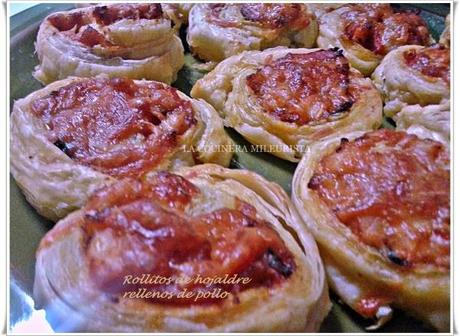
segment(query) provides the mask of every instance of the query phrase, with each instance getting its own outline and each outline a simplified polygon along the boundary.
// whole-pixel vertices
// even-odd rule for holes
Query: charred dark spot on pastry
[[[336,47],[332,48],[330,48],[330,51],[333,51],[335,54],[335,56],[343,56],[343,49]]]
[[[244,225],[246,227],[255,227],[256,225],[256,221],[249,217],[245,217],[244,222],[243,226]]]
[[[60,149],[63,152],[67,155],[70,156],[71,154],[71,145],[70,145],[63,141],[59,139],[58,140],[54,142],[54,145]]]
[[[102,20],[107,16],[108,11],[108,7],[106,6],[96,6],[93,11],[93,15],[99,19]]]
[[[409,262],[403,258],[399,256],[398,255],[397,253],[391,250],[387,252],[387,256],[390,261],[399,266],[409,266]]]
[[[120,300],[119,297],[115,296],[109,296],[110,301],[115,304],[118,304]]]
[[[316,189],[317,187],[320,182],[317,175],[313,175],[309,182],[307,186],[310,189]]]
[[[343,150],[343,146],[348,143],[349,143],[349,140],[346,138],[341,138],[339,147],[336,149],[336,153],[338,153],[342,151]]]
[[[332,113],[333,114],[337,114],[348,111],[353,105],[353,100],[350,100],[343,103],[343,104],[339,106],[337,110]]]
[[[286,278],[290,276],[293,272],[293,268],[290,264],[284,263],[282,259],[277,255],[275,253],[272,249],[267,249],[266,254],[265,252],[264,258],[266,261],[269,267],[270,267]]]
[[[98,222],[102,221],[105,218],[110,214],[110,210],[109,208],[105,208],[105,209],[99,211],[95,210],[90,210],[86,212],[84,216],[86,220],[88,220]]]

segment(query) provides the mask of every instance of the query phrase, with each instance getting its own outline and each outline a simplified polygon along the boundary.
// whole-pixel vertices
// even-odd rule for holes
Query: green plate
[[[43,312],[38,312],[33,309],[32,290],[34,274],[35,252],[40,240],[53,224],[38,215],[26,201],[13,179],[11,178],[10,185],[10,327],[14,331],[21,322],[34,320],[35,327],[37,316],[43,320]],[[32,77],[32,72],[38,61],[34,51],[34,43],[38,27],[42,19],[51,12],[73,8],[72,4],[41,4],[13,16],[10,21],[10,108],[16,100],[42,87],[42,85]],[[233,168],[243,168],[255,171],[270,180],[278,183],[290,194],[292,178],[296,165],[264,153],[254,153],[240,152],[235,155],[231,164]],[[372,321],[363,319],[346,306],[342,305],[332,292],[333,308],[321,327],[321,332],[347,332],[352,333],[365,332],[365,327],[371,325]],[[433,36],[437,39],[444,28],[444,17],[451,11],[448,4],[426,4],[398,4],[394,6],[406,9],[418,8],[428,24]],[[406,315],[402,312],[396,311],[392,320],[378,332],[432,332],[433,330],[423,327],[422,323]],[[193,69],[193,63],[197,62],[191,55],[186,54],[186,65],[180,72],[177,80],[173,85],[188,94],[195,81],[205,74]],[[238,145],[249,145],[246,141],[230,128],[228,132]]]

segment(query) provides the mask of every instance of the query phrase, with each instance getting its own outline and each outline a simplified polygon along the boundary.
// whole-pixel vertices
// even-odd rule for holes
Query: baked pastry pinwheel
[[[178,22],[178,23],[187,25],[188,23],[188,19],[189,13],[191,9],[195,4],[193,3],[163,3],[162,6],[163,10],[165,11],[168,16],[172,18],[174,22]]]
[[[328,136],[341,134],[356,130],[371,130],[378,127],[382,120],[382,103],[380,95],[369,78],[364,78],[358,71],[350,67],[341,50],[293,49],[279,47],[260,52],[252,51],[228,58],[195,84],[190,94],[194,97],[206,99],[224,117],[226,126],[232,127],[250,142],[283,159],[295,162],[299,160],[305,147]]]
[[[218,62],[247,50],[260,50],[277,46],[311,47],[315,44],[318,32],[318,27],[315,16],[306,4],[272,3],[248,3],[244,4],[196,4],[189,13],[189,24],[187,36],[187,41],[193,53],[203,60]]]
[[[398,113],[404,106],[418,104],[422,106],[433,104],[438,104],[450,99],[450,49],[440,45],[434,45],[426,47],[412,45],[410,46],[403,46],[391,51],[373,73],[372,78],[376,86],[382,94],[385,103],[384,112],[386,115],[391,117]]]
[[[360,71],[365,75],[370,75],[381,60],[388,52],[402,45],[420,45],[427,46],[434,42],[423,19],[414,12],[408,11],[396,11],[388,4],[350,4],[339,8],[322,16],[319,28],[319,33],[317,43],[320,48],[326,48],[337,47],[343,49],[352,66]]]
[[[37,254],[34,295],[37,305],[46,309],[48,319],[54,321],[55,330],[98,332],[148,332],[317,331],[330,306],[322,263],[315,242],[301,222],[288,197],[280,187],[251,172],[243,170],[231,170],[209,164],[182,169],[175,173],[162,172],[139,179],[123,179],[94,193],[84,208],[61,220],[41,241]]]
[[[439,43],[447,47],[450,47],[451,39],[451,32],[450,34],[451,26],[450,28],[451,24],[451,17],[449,13],[446,17],[445,22],[445,28],[440,37]]]
[[[15,102],[11,118],[11,172],[30,203],[45,217],[55,220],[84,205],[88,195],[97,188],[121,177],[142,175],[154,170],[171,168],[205,162],[228,165],[232,155],[231,141],[223,128],[222,122],[215,110],[204,101],[192,99],[173,88],[160,82],[98,77],[92,79],[72,77],[51,84]]]
[[[441,331],[449,331],[450,303],[450,169],[448,148],[441,143],[431,139],[431,132],[418,131],[416,135],[407,132],[383,129],[372,132],[356,132],[327,139],[310,147],[303,157],[295,172],[292,196],[294,204],[318,243],[330,286],[344,302],[365,318],[377,318],[377,327],[389,319],[394,307],[402,309]]]
[[[422,106],[418,105],[410,105],[405,107],[393,118],[395,121],[398,129],[407,129],[415,126],[423,128],[427,131],[432,131],[438,135],[432,135],[439,141],[447,144],[450,140],[450,101],[445,101],[444,103],[440,104]]]
[[[184,63],[184,52],[181,40],[176,34],[177,27],[173,27],[172,20],[164,13],[160,4],[112,4],[100,6],[94,6],[63,12],[54,13],[45,18],[39,29],[36,44],[36,50],[40,63],[37,67],[34,76],[45,84],[71,76],[88,77],[103,74],[113,77],[127,77],[133,79],[145,79],[161,81],[169,84],[175,80],[177,73]]]
[[[320,17],[327,13],[332,11],[344,5],[343,3],[309,3],[308,5],[310,9],[315,15],[317,19],[320,19]]]

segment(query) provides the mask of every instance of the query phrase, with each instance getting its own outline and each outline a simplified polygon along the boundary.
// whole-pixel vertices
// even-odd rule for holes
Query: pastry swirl
[[[428,137],[433,135],[429,132],[393,131],[383,129],[369,133],[357,132],[327,139],[309,148],[296,170],[293,182],[293,201],[319,245],[321,255],[325,265],[330,286],[344,302],[365,318],[378,318],[377,327],[391,317],[392,307],[399,307],[441,331],[449,330],[450,208],[450,171],[448,147]]]
[[[440,104],[422,106],[418,105],[410,105],[403,108],[394,118],[398,129],[421,128],[428,132],[434,132],[433,136],[438,141],[448,144],[450,141],[450,101],[445,101],[444,103]]]
[[[58,330],[130,332],[267,331],[316,331],[330,308],[322,265],[314,240],[302,225],[287,196],[281,188],[248,171],[227,169],[210,164],[181,169],[175,173],[161,172],[139,179],[124,179],[99,190],[90,197],[85,207],[62,220],[43,238],[37,253],[34,296],[39,307],[44,307]],[[176,295],[185,289],[190,293],[226,291],[228,296],[224,298],[180,298]],[[133,298],[125,295],[126,291],[137,293],[143,287],[158,293],[174,293],[170,298],[149,297]],[[188,282],[154,283],[157,276],[179,279],[215,279],[207,284]],[[246,284],[223,282],[232,277],[251,279]],[[296,230],[298,242],[289,231]],[[138,281],[125,280],[137,276]]]
[[[451,28],[451,16],[449,13],[446,17],[445,22],[445,28],[440,37],[439,42],[440,44],[450,48],[451,38],[451,32],[450,34]]]
[[[189,13],[191,9],[194,5],[194,3],[163,3],[162,6],[163,9],[170,18],[175,22],[176,22],[180,24],[188,25],[188,21]]]
[[[359,70],[365,75],[370,75],[386,54],[397,47],[404,45],[421,45],[426,46],[434,42],[423,19],[414,12],[406,11],[396,11],[388,4],[350,4],[339,8],[322,16],[317,43],[320,48],[338,47],[344,50],[345,55],[353,67]]]
[[[332,135],[358,130],[370,130],[379,126],[382,118],[382,102],[379,94],[370,80],[365,78],[356,70],[351,68],[340,50],[334,49],[327,50],[311,49],[291,49],[279,47],[259,52],[252,51],[228,58],[195,84],[191,92],[192,97],[204,99],[214,106],[224,119],[226,126],[232,127],[253,144],[280,147],[271,154],[290,161],[298,161],[305,146]]]
[[[192,7],[189,16],[189,26],[187,36],[187,41],[194,53],[203,60],[218,62],[247,50],[260,50],[277,46],[313,47],[318,33],[318,26],[314,15],[305,4],[248,4],[200,4]]]
[[[437,104],[442,103],[450,99],[450,49],[440,45],[433,45],[429,47],[424,47],[412,45],[399,47],[388,54],[374,72],[372,78],[376,86],[382,94],[385,103],[384,112],[386,115],[391,117],[398,113],[405,106],[418,104],[422,106]]]
[[[73,77],[53,83],[16,102],[11,117],[11,171],[18,184],[25,193],[29,202],[45,217],[55,220],[82,206],[90,193],[103,184],[110,183],[117,178],[142,175],[158,169],[166,169],[206,162],[228,165],[231,157],[231,141],[225,132],[222,122],[215,110],[204,101],[191,99],[175,89],[163,83],[151,81],[135,81],[128,79],[99,77],[90,79]]]
[[[46,18],[41,25],[37,36],[36,49],[40,63],[37,67],[34,76],[45,84],[71,76],[88,77],[103,74],[113,77],[127,77],[133,79],[145,79],[161,81],[169,84],[175,80],[177,73],[184,63],[183,47],[170,18],[164,13],[160,4],[113,4],[109,5],[85,7],[65,12],[53,13]]]
[[[315,15],[318,21],[319,21],[321,17],[325,14],[330,12],[344,5],[345,4],[337,3],[309,3],[308,5],[311,10]]]

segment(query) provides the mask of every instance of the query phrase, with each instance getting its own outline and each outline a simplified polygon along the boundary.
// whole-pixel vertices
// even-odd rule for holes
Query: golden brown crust
[[[182,43],[176,34],[176,29],[171,27],[171,20],[162,10],[161,6],[157,4],[133,4],[125,5],[113,4],[80,8],[66,12],[59,12],[51,14],[42,22],[37,36],[36,49],[40,64],[33,75],[44,84],[70,76],[91,77],[99,74],[103,74],[113,77],[126,77],[134,79],[149,79],[170,83],[175,80],[177,73],[184,63],[184,59]]]
[[[309,7],[315,15],[318,20],[325,14],[326,14],[344,5],[345,4],[337,3],[311,3],[310,2]]]
[[[397,114],[400,110],[406,106],[419,104],[420,106],[442,104],[450,99],[450,50],[441,46],[424,47],[412,45],[399,47],[388,54],[372,75],[372,79],[378,89],[381,93],[385,102],[384,111],[386,115],[391,117]],[[429,58],[425,55],[430,55],[434,58]],[[419,65],[421,63],[426,65]]]
[[[49,130],[41,118],[32,112],[32,105],[34,101],[47,96],[65,86],[87,80],[74,77],[53,83],[42,89],[37,91],[22,99],[15,102],[11,118],[11,171],[18,184],[24,192],[28,200],[41,214],[50,219],[55,220],[82,206],[90,193],[100,186],[112,182],[114,178],[89,165],[80,164],[73,160],[49,140]],[[211,162],[224,165],[228,165],[232,156],[231,147],[232,142],[225,132],[221,120],[213,108],[202,100],[194,100],[177,91],[180,98],[192,105],[193,115],[197,122],[178,137],[173,150],[163,157],[152,170],[167,169],[187,165],[192,165],[198,162]],[[147,81],[134,81],[140,85],[151,83]],[[154,85],[168,86],[166,84],[158,83]],[[154,127],[168,127],[159,125]],[[220,146],[226,147],[224,151]]]
[[[160,5],[163,7],[163,11],[171,18],[171,20],[178,24],[188,25],[188,19],[190,11],[195,4],[193,3],[164,3]]]
[[[420,128],[424,129],[428,132],[433,132],[436,140],[448,144],[450,141],[450,127],[451,129],[450,116],[451,112],[450,105],[450,101],[446,101],[441,104],[421,106],[419,105],[412,105],[404,107],[394,118],[398,129],[416,129]]]
[[[195,305],[183,308],[137,300],[121,299],[117,302],[112,301],[92,284],[85,255],[82,227],[84,219],[82,210],[75,212],[57,224],[44,238],[37,253],[36,274],[34,288],[34,296],[39,307],[45,307],[48,313],[55,317],[58,331],[67,328],[82,331],[142,332],[217,331],[231,332],[236,331],[317,331],[321,322],[330,308],[321,261],[314,241],[298,217],[287,196],[278,185],[268,182],[256,174],[242,170],[231,170],[210,164],[177,170],[178,173],[200,190],[186,210],[196,215],[231,205],[236,197],[255,208],[258,217],[268,222],[277,233],[294,257],[296,270],[279,285],[269,288],[261,287],[248,289],[239,293],[237,301],[228,299],[213,305]],[[297,242],[289,230],[296,230]],[[68,326],[69,317],[74,323]]]
[[[341,7],[322,16],[317,43],[320,48],[338,47],[343,49],[352,66],[365,75],[370,75],[386,54],[398,46],[411,44],[428,45],[434,41],[429,34],[425,23],[419,16],[411,12],[397,12],[391,8],[389,4],[350,4]]]
[[[260,50],[277,46],[287,46],[312,47],[316,40],[318,28],[314,14],[309,10],[308,5],[300,4],[198,4],[191,9],[189,17],[189,26],[187,36],[187,41],[193,52],[202,60],[218,62],[244,51],[249,50]]]
[[[441,44],[447,47],[450,47],[451,41],[451,21],[450,23],[451,16],[449,13],[446,17],[445,22],[445,28],[440,37],[439,42]]]
[[[254,145],[273,146],[272,154],[284,159],[295,162],[299,160],[305,147],[328,136],[349,132],[355,130],[370,130],[380,126],[382,117],[382,104],[380,96],[370,80],[365,78],[357,71],[349,66],[339,50],[322,51],[317,49],[291,49],[279,47],[259,52],[246,52],[223,61],[211,72],[197,82],[191,90],[192,97],[202,98],[214,106],[224,119],[226,125],[235,129]],[[325,73],[334,78],[334,82],[322,87]],[[267,112],[263,105],[275,107]],[[322,92],[322,88],[331,88]],[[258,94],[259,89],[264,89]],[[317,71],[312,70],[313,66]]]
[[[420,266],[411,270],[403,269],[374,248],[364,243],[346,226],[339,220],[337,216],[308,185],[320,161],[338,149],[345,139],[352,141],[363,136],[365,132],[356,132],[327,139],[310,147],[297,167],[293,182],[292,200],[310,230],[319,244],[321,255],[325,263],[330,286],[341,298],[345,302],[355,310],[368,318],[371,314],[380,320],[388,320],[392,311],[391,307],[398,307],[416,316],[440,330],[446,331],[449,327],[449,294],[450,290],[449,271],[444,268],[431,265]],[[428,132],[417,132],[418,137],[433,136]]]

